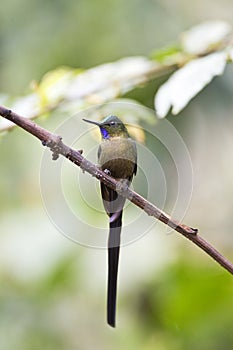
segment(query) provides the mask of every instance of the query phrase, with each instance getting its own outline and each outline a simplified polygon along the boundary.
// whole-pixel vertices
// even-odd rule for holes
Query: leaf
[[[75,78],[73,80],[63,97],[68,100],[87,100],[91,102],[91,104],[96,103],[103,103],[126,93],[136,86],[145,82],[148,73],[157,66],[154,62],[144,57],[138,56],[133,57],[127,57],[111,63],[106,63],[87,70]]]
[[[37,93],[40,98],[40,104],[42,108],[45,107],[47,108],[49,104],[52,106],[56,104],[61,100],[62,100],[64,95],[69,87],[71,83],[73,78],[81,72],[81,70],[74,69],[66,67],[61,67],[54,70],[47,72],[44,76],[39,84],[35,82],[33,84],[33,90]]]
[[[145,142],[145,133],[143,129],[138,127],[132,126],[127,126],[127,128],[131,137],[138,142],[142,144],[146,143]]]
[[[201,54],[211,49],[216,48],[226,37],[231,31],[233,27],[229,23],[222,21],[206,21],[192,28],[181,36],[181,43],[183,50],[188,53],[196,55]]]
[[[155,97],[155,108],[159,117],[162,118],[166,116],[172,106],[172,113],[177,114],[187,105],[189,101],[209,83],[214,77],[222,74],[226,64],[227,56],[227,52],[219,52],[217,53],[211,54],[205,57],[196,59],[187,64],[171,76],[167,82],[160,87]]]
[[[157,64],[145,57],[126,57],[115,62],[103,64],[85,71],[78,69],[74,69],[67,67],[62,67],[45,74],[40,83],[32,82],[33,93],[27,96],[15,98],[4,104],[16,112],[30,118],[34,118],[48,112],[53,109],[59,107],[71,114],[89,106],[107,102],[123,95],[137,86],[148,81],[148,75],[157,68]],[[13,128],[14,124],[0,117],[0,132]],[[0,99],[4,101],[5,99],[3,95],[0,95]],[[63,102],[61,107],[60,101]]]
[[[159,63],[164,64],[170,64],[173,62],[177,63],[182,56],[183,58],[183,55],[181,51],[181,49],[178,45],[172,44],[174,45],[167,46],[162,48],[158,50],[153,51],[151,55],[151,58]]]

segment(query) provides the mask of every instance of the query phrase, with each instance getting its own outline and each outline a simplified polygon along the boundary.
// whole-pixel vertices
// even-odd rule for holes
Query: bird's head
[[[84,121],[98,126],[100,129],[101,134],[103,139],[109,139],[112,137],[122,136],[123,137],[127,137],[129,136],[126,128],[122,121],[116,116],[109,115],[101,121],[99,122],[83,119]]]

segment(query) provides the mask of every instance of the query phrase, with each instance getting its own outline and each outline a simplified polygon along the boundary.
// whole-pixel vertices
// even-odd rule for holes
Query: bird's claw
[[[107,175],[111,176],[111,174],[110,170],[106,169],[104,169],[104,173]]]
[[[116,187],[116,191],[120,194],[125,194],[123,193],[127,192],[128,188],[128,180],[126,179],[121,179],[119,180],[118,181]]]

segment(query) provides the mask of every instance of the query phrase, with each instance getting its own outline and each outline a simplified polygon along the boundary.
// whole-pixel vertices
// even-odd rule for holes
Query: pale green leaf
[[[151,55],[151,58],[159,63],[163,64],[167,64],[176,63],[180,61],[181,58],[182,60],[183,54],[180,47],[177,45],[173,44],[173,45],[163,47],[160,49],[153,51]]]

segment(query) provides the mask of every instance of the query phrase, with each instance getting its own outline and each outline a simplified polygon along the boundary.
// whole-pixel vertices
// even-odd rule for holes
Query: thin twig
[[[61,137],[53,134],[36,124],[28,118],[22,117],[3,106],[0,106],[0,115],[5,118],[11,121],[36,137],[41,140],[43,145],[49,147],[53,154],[53,159],[57,159],[59,155],[62,155],[102,182],[110,188],[115,190],[146,212],[148,215],[153,216],[181,234],[187,238],[204,251],[215,260],[224,268],[232,274],[233,274],[233,264],[223,256],[212,246],[200,236],[198,234],[198,230],[185,225],[178,222],[134,191],[129,188],[124,186],[119,182],[102,171],[95,165],[82,156],[82,151],[75,150],[64,144]]]

